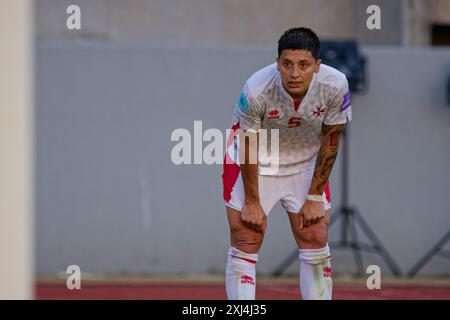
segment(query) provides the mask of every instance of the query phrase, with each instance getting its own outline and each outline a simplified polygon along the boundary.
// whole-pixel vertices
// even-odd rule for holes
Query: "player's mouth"
[[[296,81],[289,81],[288,84],[289,87],[292,88],[299,88],[302,84],[302,82]]]

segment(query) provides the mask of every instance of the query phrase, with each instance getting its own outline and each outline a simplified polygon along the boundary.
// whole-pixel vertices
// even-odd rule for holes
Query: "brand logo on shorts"
[[[327,278],[331,278],[332,274],[332,270],[331,267],[327,266],[328,267],[323,268],[323,277]]]
[[[254,279],[251,277],[246,275],[242,275],[241,278],[241,284],[248,284],[255,285]]]
[[[275,109],[273,110],[271,110],[268,114],[268,118],[271,119],[278,119],[280,117],[280,113],[279,110]]]

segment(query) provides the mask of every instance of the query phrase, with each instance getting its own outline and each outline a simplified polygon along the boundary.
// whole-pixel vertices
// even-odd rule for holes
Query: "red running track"
[[[226,300],[224,285],[159,284],[84,284],[80,290],[68,290],[64,284],[45,284],[41,283],[36,286],[36,298],[41,300],[64,299],[119,299],[123,300],[132,299],[173,300]],[[385,286],[378,290],[370,290],[366,288],[347,285],[335,285],[332,296],[336,300],[388,300],[392,299],[401,300],[426,300],[431,299],[450,300],[450,286],[429,286],[393,285]],[[262,284],[257,286],[256,298],[263,300],[300,300],[299,287],[295,285],[266,285]]]

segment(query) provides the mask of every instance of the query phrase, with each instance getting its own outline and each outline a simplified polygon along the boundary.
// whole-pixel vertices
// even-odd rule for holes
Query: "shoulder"
[[[336,110],[342,112],[346,110],[350,110],[351,102],[351,95],[349,89],[348,82],[345,74],[327,65],[321,65],[321,69],[319,72],[319,83],[321,83],[323,87],[323,92],[325,92],[325,96],[328,100],[329,106],[334,106]]]
[[[275,62],[257,71],[249,77],[245,84],[245,88],[253,97],[257,97],[268,88],[272,86],[276,85],[276,77],[278,76],[278,72],[277,67]]]
[[[330,89],[331,92],[335,92],[348,90],[348,82],[345,74],[338,70],[330,66],[321,63],[320,70],[316,75],[316,79],[319,84]]]

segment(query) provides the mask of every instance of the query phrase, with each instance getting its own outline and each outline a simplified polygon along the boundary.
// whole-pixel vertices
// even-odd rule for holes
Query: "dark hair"
[[[280,56],[282,51],[286,49],[301,50],[305,50],[309,51],[316,60],[319,59],[320,53],[320,41],[318,37],[312,30],[308,28],[301,27],[299,28],[293,28],[288,30],[283,33],[278,42],[278,56]]]

